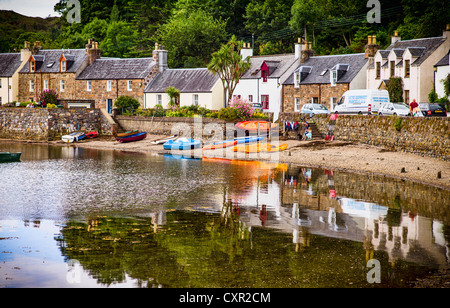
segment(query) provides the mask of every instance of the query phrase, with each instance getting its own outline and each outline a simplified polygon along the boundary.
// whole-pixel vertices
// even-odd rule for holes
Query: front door
[[[107,111],[110,115],[112,113],[113,101],[112,99],[107,99]]]

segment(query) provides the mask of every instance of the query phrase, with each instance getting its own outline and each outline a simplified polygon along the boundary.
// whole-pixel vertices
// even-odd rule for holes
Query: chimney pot
[[[450,24],[447,24],[446,27],[446,31],[450,31]]]

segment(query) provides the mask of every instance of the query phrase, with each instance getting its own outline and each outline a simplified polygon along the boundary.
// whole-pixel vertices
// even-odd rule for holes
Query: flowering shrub
[[[42,101],[42,107],[46,108],[47,104],[51,104],[56,105],[57,103],[58,96],[55,90],[43,90],[41,93],[39,99],[41,103]]]
[[[245,120],[250,118],[253,116],[254,110],[252,104],[248,101],[244,99],[236,97],[234,97],[230,103],[229,106],[234,109],[236,110],[236,114],[239,119],[241,120]]]

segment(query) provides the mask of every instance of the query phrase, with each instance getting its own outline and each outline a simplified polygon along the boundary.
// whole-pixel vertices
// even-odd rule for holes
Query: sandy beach
[[[309,167],[315,167],[346,171],[367,173],[387,176],[421,183],[445,189],[450,191],[450,162],[409,153],[389,151],[383,148],[362,144],[337,141],[330,142],[321,140],[302,141],[290,140],[283,141],[279,140],[280,144],[286,142],[289,146],[287,150],[270,155],[254,153],[250,154],[239,153],[238,156],[231,157],[237,153],[232,153],[231,148],[209,151],[196,150],[192,151],[178,151],[171,154],[176,154],[224,158],[228,158],[258,160],[274,160],[281,163],[294,164]],[[150,142],[166,136],[148,135],[146,139],[137,142],[127,143],[119,143],[112,138],[104,138],[89,140],[71,144],[71,146],[127,151],[143,151],[155,153],[172,153],[164,150],[162,145],[155,145]],[[58,141],[52,143],[60,145],[68,145]]]

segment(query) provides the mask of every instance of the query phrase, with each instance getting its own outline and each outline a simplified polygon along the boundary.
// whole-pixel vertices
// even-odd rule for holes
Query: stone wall
[[[0,108],[0,138],[8,139],[29,140],[39,140],[43,141],[60,139],[62,135],[68,134],[77,131],[89,132],[90,131],[98,131],[103,135],[112,135],[112,129],[110,125],[99,109],[87,109],[83,108],[63,109],[42,109],[38,108],[34,109],[22,108]]]
[[[230,135],[234,134],[235,128],[234,123],[228,123],[224,120],[211,118],[194,118],[188,117],[184,118],[158,117],[149,117],[127,116],[120,115],[122,116],[116,116],[115,119],[122,129],[126,131],[135,130],[145,131],[155,135],[167,135],[177,134],[187,136],[194,138],[200,138],[217,137],[217,140],[227,136],[227,128]]]
[[[450,118],[445,117],[427,117],[423,118],[384,116],[377,116],[339,115],[336,122],[334,135],[336,140],[361,142],[366,144],[384,147],[391,150],[414,153],[442,159],[450,161]],[[326,135],[329,127],[329,116],[314,116],[313,119],[317,127],[323,135]]]

